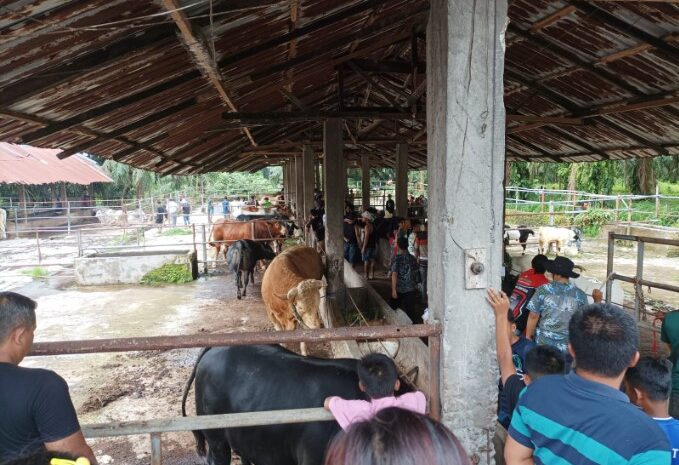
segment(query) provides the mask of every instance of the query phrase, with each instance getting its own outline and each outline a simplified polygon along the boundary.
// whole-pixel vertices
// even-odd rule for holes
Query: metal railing
[[[441,326],[437,325],[410,325],[406,326],[382,326],[348,327],[274,332],[252,332],[217,334],[200,334],[184,336],[168,336],[48,342],[34,344],[29,356],[44,356],[180,349],[210,347],[265,344],[359,340],[372,340],[428,337],[429,355],[429,415],[438,420],[441,415],[440,388]],[[298,423],[333,420],[333,415],[321,408],[300,409],[254,412],[188,417],[178,417],[83,425],[82,430],[86,438],[94,438],[149,434],[151,442],[151,465],[160,465],[162,453],[161,433],[206,429],[269,425],[289,423]]]
[[[618,280],[629,283],[634,284],[635,288],[634,297],[634,314],[637,322],[641,320],[641,307],[643,299],[642,285],[651,288],[656,288],[679,293],[679,286],[656,282],[647,280],[643,278],[645,243],[674,246],[679,248],[679,240],[648,237],[609,232],[608,241],[606,292],[606,302],[610,304],[612,293],[612,288],[613,280]],[[637,246],[637,261],[635,275],[631,276],[622,275],[614,272],[615,241],[620,240],[636,242]]]

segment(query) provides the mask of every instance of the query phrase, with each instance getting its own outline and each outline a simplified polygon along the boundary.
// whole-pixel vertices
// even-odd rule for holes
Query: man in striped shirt
[[[639,358],[638,348],[639,334],[634,319],[617,307],[606,304],[593,304],[577,310],[570,321],[568,350],[575,360],[576,371],[564,376],[558,375],[547,376],[535,381],[521,397],[513,415],[505,451],[507,465],[670,465],[670,448],[665,434],[651,419],[629,402],[628,398],[620,389],[627,368],[636,364]]]

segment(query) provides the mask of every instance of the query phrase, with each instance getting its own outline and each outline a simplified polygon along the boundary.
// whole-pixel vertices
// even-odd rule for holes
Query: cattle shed
[[[499,287],[502,252],[503,176],[506,161],[574,162],[679,155],[679,43],[679,3],[675,0],[275,0],[95,0],[91,1],[17,0],[4,2],[0,10],[0,140],[61,149],[60,159],[84,151],[167,175],[256,170],[268,165],[283,165],[288,189],[300,209],[310,206],[318,166],[322,167],[328,226],[327,242],[330,291],[340,306],[343,300],[341,227],[347,166],[396,168],[397,209],[403,212],[408,169],[429,168],[430,311],[443,327],[442,378],[443,418],[481,464],[490,463],[485,432],[493,426],[496,376],[492,315],[485,302],[485,287]]]

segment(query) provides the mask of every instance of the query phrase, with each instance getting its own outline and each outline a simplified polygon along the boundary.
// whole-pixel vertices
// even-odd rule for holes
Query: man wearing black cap
[[[526,337],[534,340],[541,345],[550,345],[568,354],[568,327],[571,316],[580,308],[588,304],[586,294],[574,284],[570,282],[570,278],[580,277],[578,273],[573,272],[574,264],[569,258],[558,256],[553,260],[549,260],[545,263],[545,267],[553,276],[553,281],[539,287],[526,307],[530,311],[526,328]]]

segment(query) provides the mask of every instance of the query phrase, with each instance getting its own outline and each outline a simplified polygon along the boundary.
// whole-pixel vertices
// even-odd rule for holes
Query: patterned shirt
[[[416,259],[409,253],[400,253],[393,258],[390,267],[390,272],[397,273],[397,293],[406,293],[416,290],[417,285],[415,275],[415,273],[419,272],[419,268]]]
[[[568,336],[568,327],[571,316],[580,308],[588,303],[586,294],[571,282],[563,283],[554,281],[538,288],[526,308],[531,312],[539,314],[541,318],[537,329],[535,341],[540,345],[550,345],[564,352],[567,352]]]

